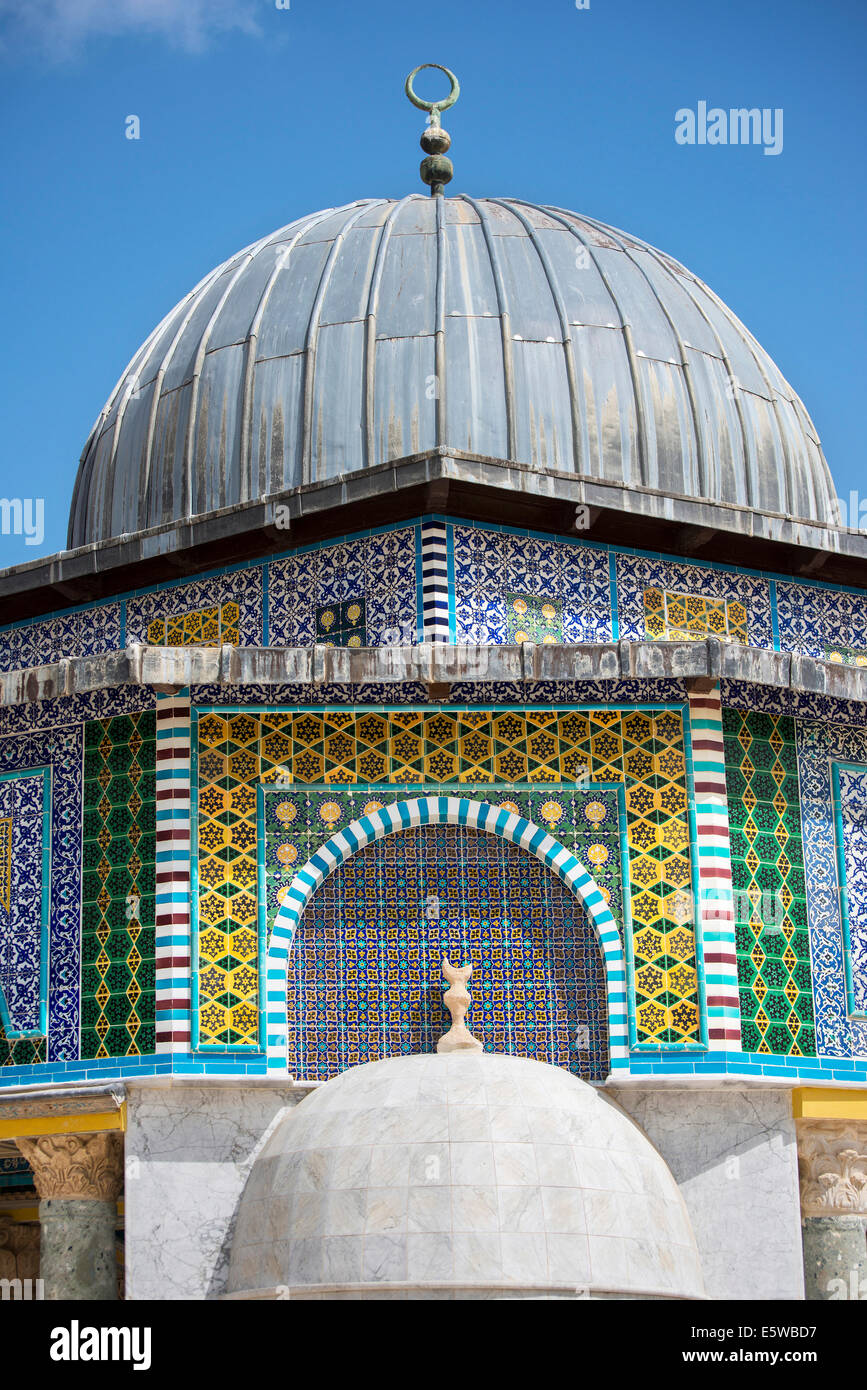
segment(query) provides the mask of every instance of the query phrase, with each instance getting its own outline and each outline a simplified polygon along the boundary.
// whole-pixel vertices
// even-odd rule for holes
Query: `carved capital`
[[[867,1215],[867,1122],[827,1120],[798,1120],[798,1140],[801,1204],[803,1216]]]
[[[121,1192],[123,1180],[123,1142],[119,1130],[88,1134],[62,1134],[30,1139],[19,1138],[15,1142],[32,1169],[37,1190],[41,1199],[63,1199],[115,1201]]]

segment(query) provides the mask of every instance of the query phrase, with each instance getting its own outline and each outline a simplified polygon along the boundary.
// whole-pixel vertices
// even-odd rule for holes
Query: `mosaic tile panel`
[[[605,982],[601,955],[592,927],[572,894],[531,855],[495,836],[444,824],[386,837],[356,854],[332,875],[309,903],[289,961],[289,1069],[304,1079],[325,1080],[347,1067],[389,1056],[431,1051],[449,1024],[443,998],[442,956],[473,963],[471,1028],[488,1050],[535,1058],[562,1067],[587,1080],[601,1080],[608,1072]]]
[[[519,644],[525,642],[548,644],[563,642],[562,602],[558,601],[544,600],[530,594],[511,594],[507,595],[507,642]]]
[[[464,643],[498,644],[517,639],[510,637],[510,604],[518,595],[529,605],[531,600],[556,608],[556,629],[546,627],[538,640],[544,640],[544,632],[558,632],[556,639],[567,643],[608,641],[612,640],[609,559],[607,552],[591,546],[460,525],[453,527],[456,642]]]
[[[848,1004],[851,1012],[867,1017],[867,767],[841,766],[835,767],[834,786],[838,852],[838,868],[841,891]]]
[[[206,578],[187,582],[130,598],[126,605],[127,642],[157,645],[215,645],[220,641],[243,646],[263,646],[263,571],[260,565]]]
[[[239,605],[235,602],[228,602],[218,605],[178,613],[168,617],[154,619],[147,627],[147,640],[150,645],[176,647],[196,645],[201,646],[239,645]]]
[[[50,956],[48,971],[48,1041],[46,1061],[66,1061],[78,1058],[79,1025],[82,785],[82,727],[75,726],[0,740],[0,774],[51,769],[49,934]],[[29,1050],[13,1047],[19,1061]],[[8,1051],[0,1056],[6,1064],[11,1060]],[[9,1049],[11,1041],[7,1037],[3,1047]]]
[[[820,1056],[851,1058],[867,1057],[867,1021],[850,1018],[843,944],[844,934],[837,871],[833,775],[834,762],[867,765],[867,730],[837,726],[800,720],[796,726],[806,878],[818,1052]]]
[[[861,650],[841,645],[826,644],[824,648],[824,659],[832,663],[853,666],[867,666],[867,650]]]
[[[780,645],[782,650],[797,652],[823,661],[826,647],[838,644],[861,651],[867,650],[867,594],[846,592],[781,580],[777,580],[776,587]]]
[[[148,712],[89,723],[85,728],[83,856],[81,1057],[100,1058],[154,1053],[155,929],[155,714]]]
[[[316,644],[331,646],[344,646],[358,648],[368,645],[366,631],[365,601],[361,599],[353,599],[337,604],[326,604],[316,608]]]
[[[121,603],[112,603],[48,619],[43,619],[0,630],[0,672],[52,663],[64,658],[71,658],[117,650],[121,645]]]
[[[310,549],[269,564],[269,624],[271,646],[311,646],[318,640],[317,614],[322,609],[350,603],[363,605],[367,646],[409,645],[418,641],[417,527],[406,527],[391,531],[348,539],[338,544]]]
[[[476,788],[494,783],[555,784],[580,780],[625,784],[633,931],[637,1042],[679,1046],[700,1041],[687,786],[681,710],[499,711],[408,710],[359,713],[329,709],[323,712],[203,714],[198,721],[200,1043],[204,1046],[256,1047],[257,1043],[258,940],[255,929],[258,840],[256,790],[261,781],[342,785],[380,781],[407,787],[446,782]]]
[[[618,599],[619,637],[624,640],[645,641],[648,634],[645,595],[649,590],[672,595],[674,599],[709,600],[716,604],[737,605],[743,616],[736,610],[737,621],[732,625],[737,632],[747,631],[749,643],[756,647],[774,649],[770,586],[767,578],[738,571],[730,571],[682,562],[658,556],[633,555],[618,553],[615,557]],[[688,633],[691,627],[685,622],[681,629]],[[744,641],[743,637],[733,635],[732,640]],[[687,617],[685,610],[680,609],[681,616]]]
[[[654,640],[679,641],[702,640],[711,634],[725,640],[748,644],[747,609],[739,602],[649,588],[644,593],[645,626],[647,638]]]
[[[785,716],[725,709],[723,715],[733,886],[735,891],[737,952],[743,1051],[778,1055],[815,1056],[816,1048],[794,720]]]
[[[15,1034],[43,1034],[46,1023],[44,1003],[44,939],[46,925],[50,846],[48,821],[49,795],[46,774],[42,771],[0,776],[0,847],[0,897],[0,1002],[4,1007],[8,1032]]]

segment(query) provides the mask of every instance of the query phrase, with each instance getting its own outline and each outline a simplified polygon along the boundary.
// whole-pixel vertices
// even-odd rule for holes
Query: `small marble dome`
[[[239,1209],[230,1262],[229,1298],[703,1298],[704,1290],[697,1249],[683,1200],[666,1164],[637,1125],[607,1096],[558,1067],[514,1056],[458,1053],[392,1058],[351,1069],[328,1082],[282,1119],[253,1167]]]

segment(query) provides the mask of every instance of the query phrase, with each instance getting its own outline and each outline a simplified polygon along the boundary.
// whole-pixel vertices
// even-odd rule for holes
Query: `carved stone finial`
[[[436,1051],[445,1053],[461,1050],[483,1051],[483,1044],[472,1035],[466,1026],[465,1019],[471,1003],[471,997],[466,987],[472,973],[472,964],[459,968],[452,966],[447,957],[443,957],[442,972],[451,985],[444,995],[444,1001],[452,1019],[452,1024],[448,1032],[438,1040]]]
[[[116,1201],[122,1189],[123,1177],[123,1138],[118,1130],[89,1134],[61,1134],[29,1139],[20,1138],[16,1140],[18,1148],[30,1164],[40,1199],[60,1199]]]
[[[806,1216],[867,1215],[867,1127],[862,1123],[831,1120],[798,1121],[798,1142],[802,1214]]]

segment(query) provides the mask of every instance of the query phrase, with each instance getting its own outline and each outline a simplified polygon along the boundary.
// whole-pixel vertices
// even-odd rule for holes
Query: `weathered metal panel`
[[[694,390],[702,467],[699,496],[712,496],[722,501],[743,506],[747,504],[747,491],[740,419],[724,363],[719,358],[691,347],[686,347],[686,359]]]
[[[543,471],[547,469],[573,471],[573,454],[570,401],[562,345],[525,341],[513,344],[514,382],[517,433],[515,451],[518,461]]]
[[[240,453],[240,405],[246,354],[242,346],[235,345],[210,352],[206,355],[199,382],[198,419],[194,445],[196,464],[196,485],[193,501],[194,512],[198,514],[223,508],[237,498],[241,491],[238,473]]]
[[[623,318],[631,327],[636,353],[663,361],[678,361],[680,355],[676,339],[654,294],[639,270],[623,251],[599,247],[593,250],[594,259],[605,277],[620,307]]]
[[[369,462],[376,464],[432,448],[436,445],[436,413],[437,389],[434,337],[388,338],[377,341],[375,349],[374,426],[374,456]]]
[[[645,483],[649,486],[668,493],[677,492],[690,496],[699,495],[697,446],[694,419],[683,373],[678,367],[648,357],[638,359],[637,371],[646,425]]]
[[[312,244],[299,244],[289,252],[271,288],[257,341],[257,359],[281,357],[305,349],[312,309],[331,246],[326,241]]]
[[[381,280],[377,316],[377,337],[408,337],[429,334],[435,330],[436,277],[437,244],[433,234],[411,234],[399,236],[392,234]]]
[[[507,422],[502,365],[502,336],[499,318],[448,316],[445,321],[446,358],[448,369],[445,386],[445,398],[448,441],[456,448],[491,457],[503,457],[507,447]]]
[[[579,393],[579,416],[582,426],[580,443],[581,472],[601,479],[637,485],[641,480],[638,440],[639,434],[634,392],[622,331],[596,327],[573,327],[571,332]]]
[[[320,329],[317,342],[313,391],[312,438],[312,478],[318,480],[357,470],[363,466],[363,362],[365,347],[365,328],[362,322],[336,324]]]
[[[303,417],[304,356],[298,355],[273,359],[257,363],[252,400],[250,462],[253,477],[258,482],[253,494],[278,493],[301,483],[301,429]]]
[[[620,326],[620,314],[587,247],[572,233],[562,227],[558,230],[539,230],[537,239],[546,254],[554,271],[570,325]]]

